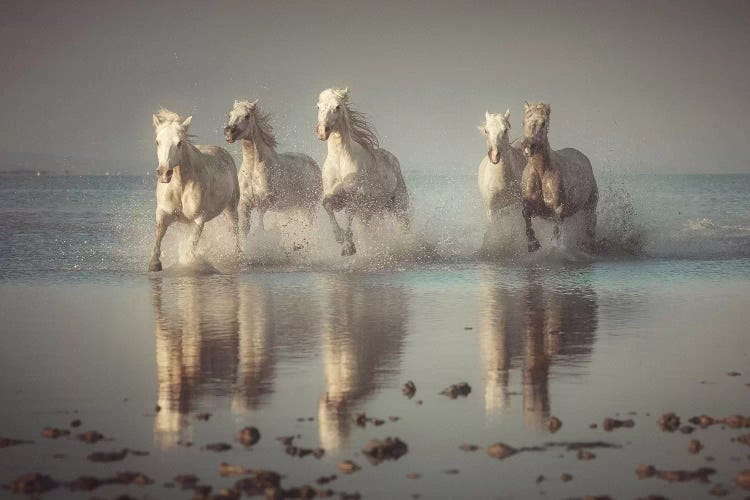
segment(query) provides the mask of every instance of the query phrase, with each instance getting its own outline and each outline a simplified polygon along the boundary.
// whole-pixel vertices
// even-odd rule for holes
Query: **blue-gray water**
[[[144,472],[156,481],[150,486],[103,486],[93,492],[72,492],[62,486],[45,495],[51,498],[111,497],[122,491],[144,498],[191,498],[192,492],[163,486],[177,474],[194,473],[217,491],[236,482],[218,475],[219,462],[281,471],[285,487],[311,484],[339,492],[359,492],[366,498],[466,498],[572,497],[596,494],[628,499],[657,493],[670,498],[707,497],[714,484],[724,485],[733,497],[743,497],[732,478],[750,466],[750,448],[731,439],[748,432],[716,426],[686,434],[661,432],[656,421],[663,412],[675,411],[683,420],[705,413],[717,417],[750,413],[750,340],[747,329],[750,282],[750,176],[601,176],[600,237],[610,242],[600,255],[588,258],[554,246],[544,237],[545,251],[531,257],[517,250],[519,223],[511,215],[503,221],[511,242],[495,260],[479,256],[485,227],[473,176],[412,176],[407,179],[414,196],[414,220],[410,235],[395,234],[386,223],[366,234],[356,227],[359,255],[343,259],[323,215],[312,228],[284,226],[284,219],[270,217],[267,234],[250,234],[245,250],[252,265],[238,272],[226,264],[231,244],[222,219],[209,224],[201,255],[224,274],[192,275],[175,264],[183,231],[178,229],[165,241],[164,276],[145,273],[153,232],[153,177],[0,177],[0,432],[0,437],[31,440],[35,443],[0,449],[0,484],[33,470],[67,482],[81,475],[104,477],[122,469]],[[486,455],[483,448],[498,441],[517,447],[600,439],[620,448],[593,449],[596,459],[584,462],[562,447],[530,451],[499,461]],[[709,482],[670,483],[656,478],[639,480],[634,471],[640,463],[663,469],[716,468]],[[408,444],[409,452],[396,461],[373,465],[359,452],[369,439],[396,435]],[[46,425],[67,428],[73,418],[84,422],[73,434],[94,428],[113,440],[90,445],[71,438],[47,439],[39,434]],[[289,457],[275,437],[298,434],[297,446],[326,449],[323,459]],[[108,465],[86,461],[88,453],[125,448],[150,452]],[[248,451],[233,440],[235,432],[248,424],[258,427],[262,439]],[[460,380],[472,386],[470,396],[451,401],[437,392]],[[603,418],[618,416],[636,421],[633,429],[601,430]],[[363,470],[345,476],[335,466],[344,459],[353,459]],[[386,423],[360,427],[353,421],[361,411]],[[199,449],[219,440],[234,446],[223,454]],[[563,421],[563,429],[552,435],[545,424],[552,414]],[[688,454],[688,440],[699,439],[706,447],[699,455]],[[417,383],[413,400],[400,393],[407,379]],[[305,251],[290,250],[300,235],[310,243]],[[334,473],[337,479],[323,487],[314,479]],[[463,442],[481,446],[475,453],[458,449]],[[199,411],[213,414],[206,423],[193,418]],[[573,481],[561,482],[561,473],[573,474]]]

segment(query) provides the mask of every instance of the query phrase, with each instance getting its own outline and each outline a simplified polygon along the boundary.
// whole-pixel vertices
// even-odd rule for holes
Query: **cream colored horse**
[[[285,211],[295,209],[305,210],[312,222],[322,195],[322,181],[320,169],[315,161],[307,155],[299,153],[286,153],[278,154],[275,149],[277,144],[270,122],[270,115],[262,111],[255,101],[236,101],[228,116],[228,123],[224,130],[227,142],[231,143],[242,139],[243,162],[239,172],[240,198],[240,207],[242,214],[242,229],[246,235],[250,229],[251,211],[257,208],[259,215],[259,228],[264,229],[263,219],[266,211]]]
[[[479,126],[479,130],[485,138],[487,143],[487,153],[480,163],[478,174],[478,187],[489,220],[492,225],[497,222],[501,210],[510,206],[520,206],[521,196],[521,179],[526,161],[523,153],[522,142],[519,138],[511,144],[509,137],[510,124],[509,120],[510,110],[503,113],[491,114],[488,110],[485,114],[485,124]]]
[[[328,142],[328,152],[323,168],[323,183],[324,189],[323,206],[329,216],[334,229],[335,240],[343,245],[342,255],[352,255],[356,252],[351,227],[355,215],[365,223],[374,215],[391,213],[408,226],[409,196],[397,158],[389,152],[379,147],[377,136],[363,115],[349,105],[349,89],[330,89],[321,92],[317,103],[318,113],[317,135],[320,140]],[[338,223],[333,212],[345,210],[347,218],[347,226],[345,232]]]
[[[197,146],[190,143],[188,131],[192,118],[183,119],[176,113],[163,109],[153,116],[153,124],[155,128],[158,163],[157,173],[158,181],[156,192],[157,203],[156,214],[156,239],[150,259],[149,271],[162,271],[161,257],[161,242],[171,222],[180,222],[192,225],[189,250],[189,257],[193,257],[205,223],[224,212],[230,221],[238,254],[242,255],[239,242],[237,206],[239,198],[239,188],[236,168],[231,155],[223,149],[215,146]]]
[[[598,201],[598,190],[590,161],[584,154],[574,148],[569,148],[553,151],[548,141],[548,134],[550,111],[550,104],[540,103],[530,104],[525,101],[524,134],[524,153],[527,159],[522,178],[522,210],[528,242],[528,249],[530,253],[541,247],[535,235],[531,221],[532,216],[540,216],[554,221],[554,238],[559,241],[560,233],[560,225],[565,219],[581,211],[584,218],[584,239],[580,242],[588,251],[593,249],[596,224],[596,209]]]

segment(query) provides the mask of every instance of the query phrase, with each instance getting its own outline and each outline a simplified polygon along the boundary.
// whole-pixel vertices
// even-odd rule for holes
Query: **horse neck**
[[[508,137],[506,135],[501,141],[501,158],[503,163],[510,168],[514,175],[520,179],[525,163],[525,159],[522,151],[512,147],[511,143]]]
[[[189,179],[195,175],[196,167],[198,165],[197,158],[201,153],[195,145],[184,139],[184,147],[182,149],[180,161],[180,177],[183,179]]]
[[[328,153],[334,155],[338,155],[342,153],[347,154],[351,154],[352,142],[353,141],[347,118],[340,121],[339,128],[331,132],[327,142],[328,144]]]
[[[243,139],[242,143],[243,163],[253,169],[264,167],[266,168],[277,163],[278,156],[274,148],[263,141],[257,129],[251,137]]]
[[[548,141],[548,138],[545,136],[542,141],[538,150],[532,157],[529,162],[541,173],[553,169],[553,164],[551,160],[552,154],[551,148]]]

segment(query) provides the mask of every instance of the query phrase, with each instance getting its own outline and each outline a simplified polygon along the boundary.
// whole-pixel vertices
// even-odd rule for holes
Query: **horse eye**
[[[335,108],[336,112],[337,111],[340,109],[340,105],[336,105]]]
[[[182,145],[182,140],[180,140],[179,142],[178,140],[177,147],[181,147]]]

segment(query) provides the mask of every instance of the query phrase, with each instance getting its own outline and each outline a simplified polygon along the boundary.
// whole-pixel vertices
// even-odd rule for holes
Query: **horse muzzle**
[[[535,144],[529,143],[524,143],[523,148],[523,152],[524,154],[527,158],[533,156],[537,149]]]
[[[169,183],[171,180],[174,172],[174,168],[169,168],[159,166],[156,171],[159,183]]]
[[[331,130],[329,126],[319,125],[318,125],[316,129],[317,136],[319,140],[324,141],[326,141],[330,135]]]
[[[236,140],[236,128],[228,126],[227,125],[224,129],[224,133],[225,137],[227,143],[234,143]]]
[[[498,151],[489,150],[487,154],[488,156],[489,161],[493,164],[498,164],[500,160],[500,155]]]

